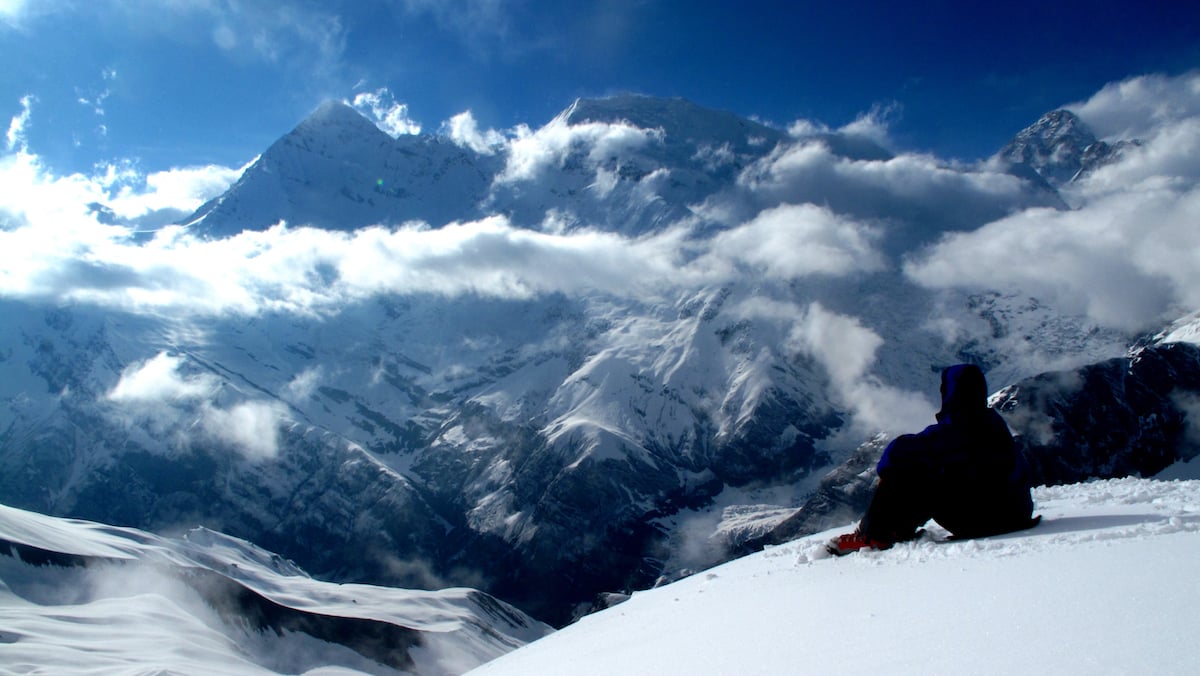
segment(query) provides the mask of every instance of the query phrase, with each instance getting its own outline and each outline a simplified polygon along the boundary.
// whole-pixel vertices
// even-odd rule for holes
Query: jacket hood
[[[987,410],[987,395],[988,391],[985,377],[980,368],[972,364],[959,364],[945,369],[942,373],[941,391],[942,405],[937,417],[938,421],[943,421],[972,416]]]

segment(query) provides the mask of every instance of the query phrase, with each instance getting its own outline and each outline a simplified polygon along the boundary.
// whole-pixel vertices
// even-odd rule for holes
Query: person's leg
[[[932,482],[918,473],[893,471],[880,479],[867,511],[859,524],[858,531],[869,540],[890,544],[914,538],[917,529],[932,517],[933,497]]]

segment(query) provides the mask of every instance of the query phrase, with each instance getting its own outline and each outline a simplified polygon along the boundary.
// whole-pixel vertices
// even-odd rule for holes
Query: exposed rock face
[[[1193,458],[1200,450],[1195,430],[1196,420],[1189,415],[1200,398],[1200,347],[1185,343],[1170,343],[1141,348],[1130,358],[1113,359],[1073,371],[1043,374],[1007,387],[993,396],[993,405],[1004,415],[1030,463],[1035,482],[1053,485],[1090,479],[1126,476],[1153,476],[1177,460]]]
[[[1126,149],[1137,145],[1138,141],[1122,141],[1112,144],[1099,140],[1083,121],[1071,111],[1060,109],[1046,114],[1034,124],[1018,133],[999,153],[999,157],[1011,164],[1019,176],[1031,171],[1053,188],[1060,188],[1119,158]]]
[[[1046,373],[1010,385],[993,395],[990,403],[1004,416],[1029,466],[1033,485],[1054,485],[1128,476],[1153,476],[1179,460],[1189,460],[1200,454],[1200,347],[1189,343],[1165,343],[1140,348],[1129,358],[1113,359],[1070,371]],[[740,544],[734,551],[745,553],[852,522],[860,518],[870,501],[875,466],[889,440],[880,438],[860,447],[849,459],[823,477],[819,486],[803,507],[765,536]]]

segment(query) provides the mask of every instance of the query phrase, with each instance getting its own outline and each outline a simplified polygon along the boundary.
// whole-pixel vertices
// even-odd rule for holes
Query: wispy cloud
[[[506,145],[508,138],[502,133],[492,129],[480,130],[477,122],[470,111],[464,111],[443,123],[441,131],[457,144],[483,154],[491,155],[500,151]]]
[[[27,144],[26,130],[30,121],[32,104],[36,98],[31,95],[25,95],[20,101],[22,111],[11,119],[6,135],[6,147],[9,152],[26,150]]]
[[[421,125],[410,117],[407,104],[397,102],[391,92],[386,88],[381,88],[371,92],[359,92],[349,104],[369,118],[383,131],[394,137],[402,135],[419,134],[421,130]]]
[[[401,0],[402,7],[410,16],[425,16],[431,18],[437,27],[455,36],[466,50],[478,58],[483,58],[499,50],[506,50],[514,31],[511,19],[511,4],[500,0]]]
[[[280,402],[243,398],[223,406],[220,402],[224,386],[219,378],[207,372],[185,372],[186,361],[184,357],[161,352],[152,358],[132,364],[124,370],[118,382],[107,394],[106,400],[115,407],[113,415],[130,425],[146,425],[157,435],[175,439],[175,444],[186,444],[194,422],[207,439],[228,445],[253,461],[275,458],[279,452],[278,429],[287,419],[286,409]]]

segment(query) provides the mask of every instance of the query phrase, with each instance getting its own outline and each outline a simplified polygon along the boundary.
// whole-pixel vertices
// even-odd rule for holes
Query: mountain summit
[[[226,193],[203,205],[184,222],[199,233],[212,237],[223,237],[247,230],[261,230],[283,221],[294,226],[309,225],[328,229],[351,230],[371,225],[397,225],[412,219],[441,224],[454,220],[474,218],[498,167],[493,159],[461,147],[444,138],[428,135],[406,135],[394,139],[345,103],[328,100],[291,131],[273,144]]]
[[[1116,159],[1124,148],[1132,142],[1125,141],[1112,144],[1099,140],[1088,126],[1074,113],[1065,109],[1058,109],[1045,114],[1035,123],[1020,132],[998,153],[999,157],[1013,165],[1030,169],[1055,188],[1059,188]]]

